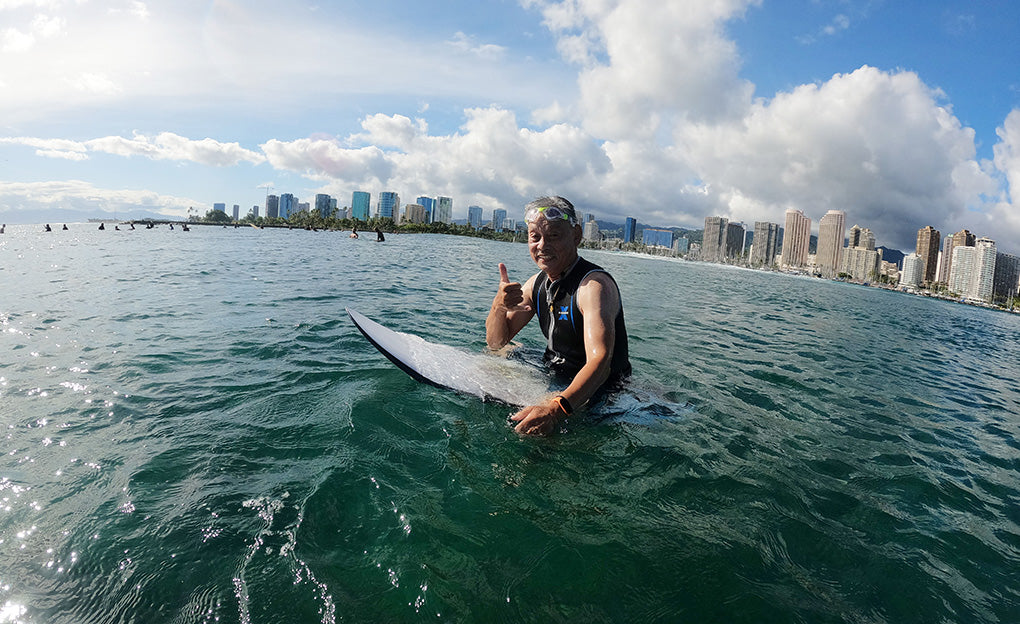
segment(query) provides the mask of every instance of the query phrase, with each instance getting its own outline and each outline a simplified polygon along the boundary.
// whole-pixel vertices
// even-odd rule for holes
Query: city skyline
[[[1020,54],[1020,4],[1003,0],[975,3],[941,0],[923,4],[857,1],[794,3],[765,0],[598,0],[492,2],[295,4],[269,0],[240,3],[77,2],[72,0],[16,0],[0,4],[0,89],[0,220],[20,222],[55,213],[96,217],[145,212],[184,217],[189,206],[208,206],[243,188],[227,205],[262,203],[267,184],[305,198],[320,193],[346,198],[356,188],[415,189],[458,199],[458,219],[470,204],[513,211],[538,195],[558,194],[617,223],[629,215],[662,227],[697,227],[704,215],[719,214],[731,221],[781,221],[792,207],[818,221],[828,210],[841,210],[872,226],[882,245],[906,250],[918,226],[994,232],[1001,248],[1020,249],[1020,87],[1014,65]]]

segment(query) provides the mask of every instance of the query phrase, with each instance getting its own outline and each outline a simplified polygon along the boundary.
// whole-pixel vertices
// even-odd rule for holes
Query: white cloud
[[[479,44],[474,37],[458,31],[448,43],[454,48],[474,55],[483,60],[490,61],[499,60],[505,56],[507,49],[506,47],[494,44]]]
[[[14,27],[10,27],[4,30],[0,47],[0,52],[23,54],[31,50],[36,44],[39,39],[46,39],[54,37],[62,32],[65,22],[63,18],[38,13],[22,30]]]
[[[754,87],[738,76],[740,61],[735,44],[724,36],[722,25],[725,21],[741,15],[754,0],[719,0],[691,3],[638,0],[611,4],[598,0],[574,0],[570,2],[542,5],[546,23],[560,37],[561,51],[569,60],[583,64],[579,79],[585,127],[594,134],[609,139],[652,138],[659,132],[687,119],[719,119],[738,114],[749,102]]]
[[[831,22],[821,27],[815,34],[803,35],[796,37],[796,40],[803,45],[810,45],[816,43],[821,39],[825,37],[832,37],[850,28],[851,24],[851,18],[844,14],[838,14],[833,18]]]
[[[35,43],[35,37],[31,34],[22,32],[14,28],[8,28],[3,31],[2,45],[0,51],[5,52],[18,53],[22,53],[31,49]]]
[[[314,180],[326,180],[333,179],[370,184],[376,184],[389,180],[392,170],[392,164],[384,152],[377,147],[347,148],[334,139],[303,139],[287,142],[272,139],[261,146],[270,165],[277,169],[298,172]]]
[[[427,126],[424,121],[420,119],[415,122],[403,115],[388,116],[383,114],[375,114],[369,116],[362,121],[362,126],[367,133],[355,135],[350,138],[350,142],[370,144],[383,147],[392,147],[404,149],[409,148],[417,137],[427,135]]]
[[[37,155],[75,160],[85,160],[88,152],[103,153],[127,157],[140,156],[155,160],[171,160],[192,162],[204,165],[222,167],[233,166],[243,162],[258,164],[265,161],[265,157],[257,152],[243,148],[237,142],[225,143],[209,138],[194,140],[168,132],[164,132],[152,137],[136,133],[132,138],[109,136],[80,142],[63,139],[48,139],[29,137],[0,137],[0,144],[23,145],[38,148]]]
[[[677,141],[688,147],[689,164],[724,199],[731,217],[752,221],[756,219],[779,221],[786,207],[799,207],[816,220],[829,209],[845,209],[849,220],[874,229],[881,242],[906,247],[921,226],[931,224],[939,227],[962,216],[977,192],[990,188],[991,181],[975,168],[974,136],[939,101],[942,95],[926,86],[911,72],[887,73],[865,66],[849,74],[838,74],[824,84],[802,86],[767,101],[756,102],[741,123],[687,126],[678,132]]]
[[[63,29],[65,25],[65,21],[62,17],[49,16],[41,14],[32,19],[32,31],[45,38],[52,37],[60,33]]]
[[[994,163],[997,169],[1005,176],[1009,192],[1010,202],[1015,206],[1020,207],[1020,109],[1013,109],[1006,118],[1003,125],[995,131],[1000,140],[994,147]]]
[[[835,17],[831,23],[823,28],[822,31],[825,35],[831,36],[849,28],[850,24],[850,20],[847,16],[840,14]]]
[[[0,0],[0,11],[8,10],[12,10],[27,6],[33,6],[41,8],[54,8],[64,3],[67,0]]]
[[[610,168],[609,158],[595,140],[578,127],[561,124],[539,131],[520,128],[513,112],[498,108],[466,110],[467,119],[458,132],[447,135],[430,135],[425,125],[403,116],[370,115],[361,123],[366,132],[352,135],[344,139],[304,139],[287,142],[273,140],[262,145],[270,164],[277,168],[301,173],[310,179],[333,184],[330,188],[364,187],[368,189],[395,190],[403,194],[455,195],[463,200],[510,208],[520,207],[527,199],[544,193],[590,190]],[[379,145],[389,146],[389,151],[380,150]]]
[[[104,74],[100,73],[85,72],[69,80],[69,84],[76,90],[89,94],[100,95],[113,95],[123,90],[108,77]]]
[[[36,151],[36,154],[43,157],[65,159],[75,161],[83,161],[88,159],[88,155],[82,152],[54,150],[41,149]]]

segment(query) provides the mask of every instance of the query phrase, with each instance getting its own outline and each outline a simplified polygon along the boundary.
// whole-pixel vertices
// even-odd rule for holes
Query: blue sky
[[[569,0],[370,2],[0,0],[0,222],[17,223],[160,214],[184,216],[190,206],[204,213],[217,201],[247,209],[264,201],[266,185],[308,201],[318,192],[330,193],[346,206],[353,190],[397,191],[405,203],[420,195],[454,197],[454,218],[464,218],[470,204],[516,212],[534,196],[561,193],[604,220],[633,216],[650,225],[701,227],[705,216],[781,222],[786,208],[801,208],[815,223],[829,208],[846,210],[848,223],[873,229],[879,244],[910,250],[918,228],[931,224],[946,234],[965,228],[996,240],[1001,250],[1020,254],[1020,36],[1020,2],[962,2],[681,0]]]

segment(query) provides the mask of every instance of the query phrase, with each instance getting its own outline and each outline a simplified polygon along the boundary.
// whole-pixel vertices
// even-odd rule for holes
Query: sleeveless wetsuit
[[[583,279],[593,271],[604,272],[615,284],[615,280],[602,268],[580,257],[562,278],[551,283],[545,273],[541,273],[535,282],[532,293],[542,332],[548,340],[543,360],[557,373],[572,377],[586,364],[586,352],[584,347],[583,316],[577,304],[576,293]],[[621,300],[620,309],[615,319],[615,342],[612,356],[609,382],[617,382],[631,372],[628,351],[628,342]]]

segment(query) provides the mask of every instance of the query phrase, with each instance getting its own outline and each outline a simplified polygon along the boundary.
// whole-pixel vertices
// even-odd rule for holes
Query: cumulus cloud
[[[25,53],[32,49],[38,40],[50,38],[60,33],[64,27],[65,21],[60,17],[38,14],[29,23],[23,31],[13,27],[6,28],[0,38],[1,43],[0,51],[18,53]]]
[[[657,0],[633,0],[629,2],[607,3],[594,0],[574,0],[560,3],[540,3],[547,26],[560,37],[560,49],[567,59],[583,65],[579,77],[585,127],[594,134],[609,139],[650,138],[661,130],[686,119],[717,120],[738,114],[750,100],[754,86],[739,77],[740,60],[735,44],[725,37],[722,26],[726,21],[742,14],[754,0],[714,0],[694,3],[664,2]]]
[[[370,115],[362,121],[363,132],[342,139],[304,139],[287,142],[273,140],[262,145],[270,164],[278,168],[302,173],[311,179],[377,188],[417,189],[419,193],[435,195],[444,194],[485,199],[488,205],[510,208],[521,205],[525,199],[559,189],[590,187],[610,168],[609,159],[597,142],[579,128],[561,123],[540,131],[521,128],[513,112],[495,107],[466,110],[467,119],[457,132],[447,135],[430,135],[425,124],[400,115]]]
[[[379,183],[390,178],[393,165],[381,149],[375,146],[356,148],[345,147],[336,139],[302,139],[286,142],[272,139],[261,146],[270,165],[277,169],[301,173],[314,180],[327,180],[334,179],[368,184]]]
[[[0,51],[17,53],[26,52],[34,46],[36,38],[29,33],[26,33],[14,28],[8,28],[3,31],[2,42],[0,46]]]
[[[1007,117],[1003,125],[995,131],[1000,140],[994,147],[994,162],[997,169],[1005,176],[1008,185],[1010,202],[1015,206],[1020,207],[1020,109],[1014,109]]]
[[[740,124],[688,125],[677,132],[677,141],[686,146],[689,165],[718,192],[732,218],[779,221],[786,207],[798,207],[816,219],[830,209],[846,210],[850,221],[857,222],[897,245],[906,246],[923,224],[940,226],[961,216],[976,192],[990,188],[992,182],[975,167],[974,131],[963,127],[940,102],[941,96],[911,72],[888,73],[866,66],[848,74],[839,74],[823,84],[802,86],[767,101],[756,101]]]

